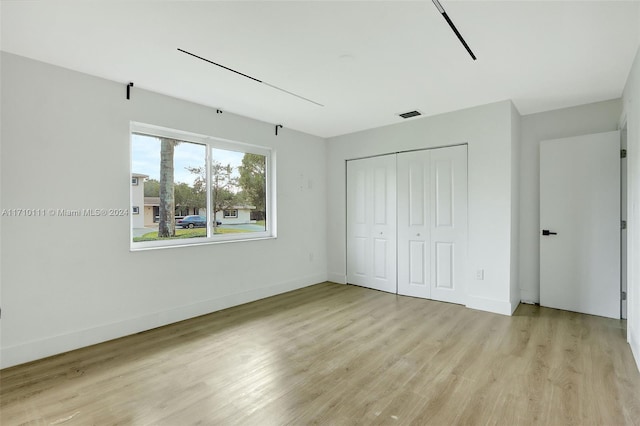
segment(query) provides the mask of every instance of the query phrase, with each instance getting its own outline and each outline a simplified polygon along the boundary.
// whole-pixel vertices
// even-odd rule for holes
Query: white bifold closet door
[[[466,145],[412,152],[400,153],[397,158],[397,179],[398,197],[397,201],[398,245],[397,251],[398,273],[398,293],[406,295],[456,303],[464,303],[465,261],[467,253],[467,158]]]
[[[467,158],[466,145],[402,153],[351,161],[347,161],[347,282],[388,292],[464,304],[464,276],[467,245]]]
[[[347,162],[347,279],[349,283],[389,292],[396,293],[396,155],[387,155]]]

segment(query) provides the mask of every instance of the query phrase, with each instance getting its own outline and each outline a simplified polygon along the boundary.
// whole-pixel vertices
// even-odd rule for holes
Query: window
[[[139,206],[132,206],[132,214],[136,215],[139,214]]]
[[[224,218],[238,218],[238,210],[236,209],[232,209],[234,210],[224,210]]]
[[[144,216],[131,221],[131,249],[140,249],[275,237],[271,184],[272,168],[272,151],[267,148],[138,123],[131,123],[131,175],[145,176],[145,180],[139,180],[140,189],[132,190],[132,213],[134,208],[144,204]],[[222,219],[234,219],[228,223]]]
[[[137,186],[138,184],[138,177],[132,177],[131,179],[131,183],[133,186]]]

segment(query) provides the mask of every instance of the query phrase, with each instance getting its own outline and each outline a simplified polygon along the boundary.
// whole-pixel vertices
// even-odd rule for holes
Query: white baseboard
[[[330,273],[332,272],[328,273],[328,280],[332,282],[343,284],[347,284],[346,275],[343,273]]]
[[[503,301],[499,300],[491,299],[468,295],[466,299],[467,300],[466,307],[473,309],[485,311],[509,316],[513,313],[517,307],[518,303],[513,304],[509,301]]]
[[[640,372],[640,339],[633,330],[629,327],[628,334],[628,341],[630,345],[632,353],[636,362],[637,367]]]
[[[5,368],[107,341],[159,327],[187,319],[283,293],[326,281],[326,274],[319,274],[269,286],[199,302],[193,304],[181,306],[165,311],[145,315],[78,331],[28,342],[10,347],[2,348],[0,356],[0,368]]]

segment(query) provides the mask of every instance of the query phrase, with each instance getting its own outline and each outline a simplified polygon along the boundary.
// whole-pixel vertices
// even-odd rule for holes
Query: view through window
[[[178,133],[167,129],[147,128],[143,125],[133,126],[131,141],[131,206],[139,206],[139,214],[131,217],[132,248],[140,248],[253,238],[271,236],[268,225],[270,201],[268,197],[268,169],[270,151],[266,149],[207,137]]]

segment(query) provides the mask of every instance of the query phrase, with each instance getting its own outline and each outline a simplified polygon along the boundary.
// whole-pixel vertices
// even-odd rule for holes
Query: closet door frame
[[[466,270],[468,243],[468,181],[468,144],[450,146],[427,148],[347,160],[347,204],[346,221],[347,231],[346,246],[347,283],[354,284],[398,294],[462,304],[466,303]],[[353,246],[354,228],[353,217],[356,213],[350,194],[355,176],[350,176],[350,168],[358,169],[358,161],[373,162],[395,157],[394,179],[386,181],[388,185],[393,181],[395,193],[386,199],[394,202],[387,219],[395,215],[395,241],[391,241],[390,221],[384,224],[388,228],[382,232],[387,239],[386,248],[394,248],[395,253],[387,251],[386,259],[393,258],[394,264],[391,269],[395,270],[395,286],[372,284],[374,277],[379,274],[374,268],[380,261],[371,260],[368,266],[364,259],[375,259],[372,253],[377,232],[372,223],[366,226],[370,242],[361,242],[360,259],[356,268]],[[404,199],[404,191],[411,191],[406,185],[414,185],[414,194],[416,184],[421,184],[419,190],[423,203],[421,207]],[[370,200],[368,204],[361,201],[360,218],[376,209]],[[367,185],[370,194],[375,177],[362,175],[360,186]],[[458,152],[450,156],[449,148]],[[404,168],[408,164],[412,164],[411,170]]]

